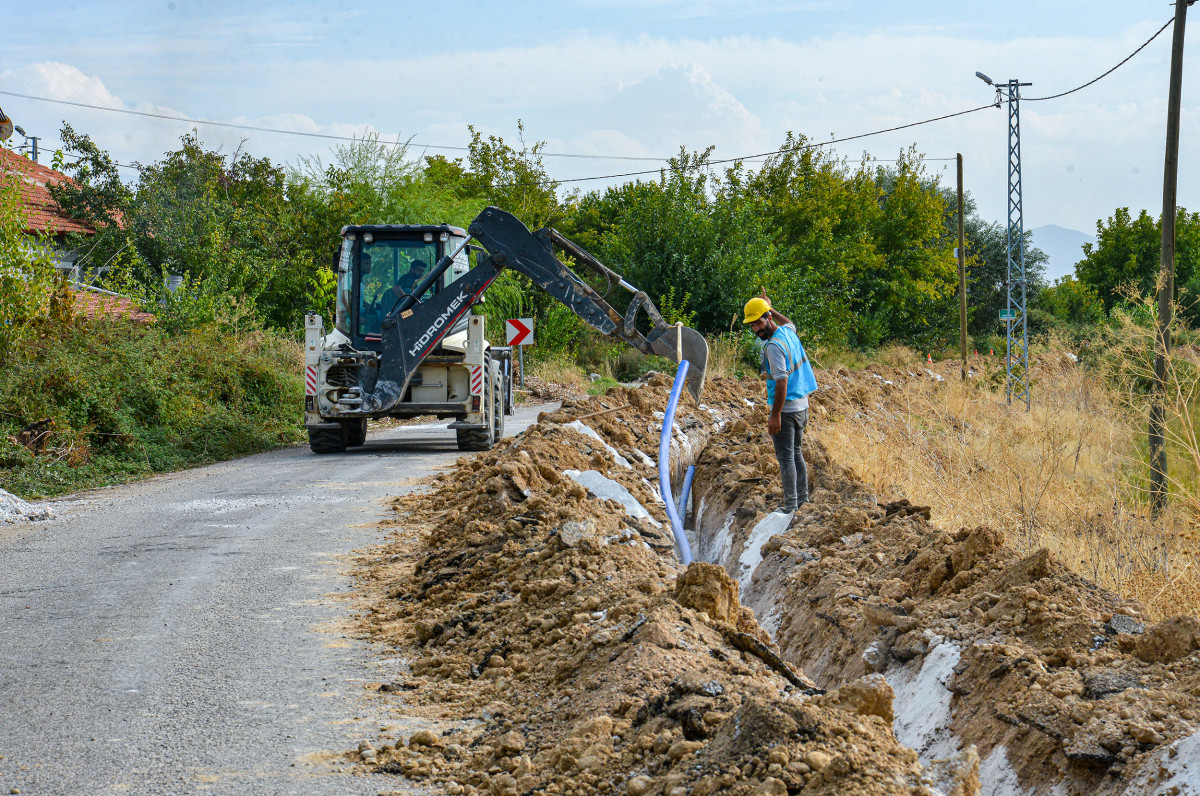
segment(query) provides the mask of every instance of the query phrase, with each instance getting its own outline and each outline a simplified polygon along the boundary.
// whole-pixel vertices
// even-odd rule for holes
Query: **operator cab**
[[[338,282],[336,328],[349,338],[357,350],[382,350],[382,321],[389,315],[395,313],[401,301],[412,294],[443,256],[453,252],[468,236],[462,228],[444,225],[365,225],[344,227],[338,263]],[[456,280],[470,268],[465,248],[438,279],[415,299],[422,302]]]

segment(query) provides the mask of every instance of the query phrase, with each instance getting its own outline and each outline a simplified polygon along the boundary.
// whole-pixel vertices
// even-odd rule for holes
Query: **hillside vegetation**
[[[0,372],[0,394],[5,398],[0,420],[0,488],[27,498],[55,495],[251,453],[302,441],[303,432],[299,425],[303,388],[300,376],[301,347],[281,334],[259,330],[238,334],[212,323],[177,335],[158,327],[113,318],[96,320],[78,319],[29,335],[13,348]]]
[[[765,288],[817,356],[870,362],[883,347],[899,345],[934,355],[954,347],[957,338],[956,209],[951,195],[913,149],[902,151],[893,166],[844,158],[794,133],[759,168],[711,163],[711,150],[682,151],[657,174],[585,193],[567,191],[546,169],[540,142],[529,143],[519,122],[517,146],[473,130],[466,158],[417,157],[404,146],[367,138],[295,164],[280,165],[242,150],[230,153],[209,149],[194,131],[127,184],[110,156],[86,135],[65,126],[55,164],[75,180],[53,191],[63,211],[96,227],[98,235],[73,240],[82,267],[108,288],[132,297],[157,317],[154,328],[55,323],[53,269],[39,247],[26,246],[11,186],[0,186],[0,352],[7,360],[0,386],[7,408],[5,431],[15,436],[29,424],[54,419],[56,442],[35,450],[22,443],[6,453],[22,473],[58,472],[62,485],[8,473],[8,483],[29,493],[49,493],[128,474],[138,458],[147,472],[296,439],[294,404],[279,396],[296,389],[294,349],[304,311],[314,309],[331,319],[338,230],[345,224],[447,222],[464,226],[485,206],[496,205],[517,214],[529,227],[556,226],[654,298],[668,322],[683,321],[711,337],[717,371],[743,376],[756,370],[754,341],[739,322],[744,299]],[[1149,328],[1138,299],[1152,288],[1158,221],[1120,207],[1098,230],[1074,277],[1047,286],[1042,278],[1044,257],[1027,238],[1031,334],[1081,345],[1108,335],[1126,319]],[[532,363],[624,381],[660,364],[604,339],[522,277],[505,272],[480,306],[495,331],[506,317],[535,317],[539,344],[526,352]],[[1002,225],[979,217],[968,195],[966,215],[970,348],[1003,351],[997,312],[1006,302],[1007,239]],[[1186,291],[1197,273],[1199,216],[1181,213],[1177,286]],[[105,411],[99,397],[81,401],[58,385],[38,399],[32,385],[74,381],[82,373],[96,380],[95,395],[122,396]],[[140,346],[146,353],[122,360],[173,374],[161,380],[102,364]],[[182,343],[198,335],[228,354],[205,354]],[[127,381],[162,395],[147,409]],[[273,404],[258,385],[265,380],[282,385]],[[1128,395],[1145,395],[1147,381],[1133,378]],[[1181,293],[1181,323],[1196,315]],[[121,450],[119,467],[106,457],[114,445]],[[183,281],[175,292],[164,287],[171,275]]]

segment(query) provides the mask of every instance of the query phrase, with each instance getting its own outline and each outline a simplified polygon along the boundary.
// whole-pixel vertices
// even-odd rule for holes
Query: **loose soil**
[[[1170,754],[1200,723],[1200,622],[1185,616],[1147,627],[1140,608],[1074,576],[1043,551],[1018,556],[997,531],[984,527],[946,531],[930,523],[929,511],[902,501],[882,503],[819,445],[820,424],[832,412],[854,411],[855,397],[841,391],[818,394],[806,447],[813,500],[791,519],[767,513],[781,498],[760,385],[715,379],[698,406],[685,393],[677,415],[672,470],[695,461],[693,548],[704,561],[680,568],[656,486],[655,453],[670,381],[656,375],[637,388],[614,388],[596,399],[571,399],[503,448],[461,460],[425,494],[396,500],[393,541],[361,557],[365,632],[397,657],[396,678],[379,689],[407,713],[427,716],[431,730],[365,744],[358,754],[373,771],[405,776],[449,793],[954,793],[996,792],[1151,792],[1180,773]]]

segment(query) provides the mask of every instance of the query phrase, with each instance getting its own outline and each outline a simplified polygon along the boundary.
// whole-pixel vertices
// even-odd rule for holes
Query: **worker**
[[[399,278],[393,290],[404,295],[411,295],[416,287],[424,276],[428,269],[427,264],[423,261],[418,259],[412,261],[407,272]]]
[[[421,260],[413,260],[410,264],[407,272],[399,277],[394,285],[386,291],[380,299],[379,306],[383,316],[392,313],[406,297],[410,296],[415,288],[423,278],[427,269],[426,263]]]
[[[744,324],[748,324],[757,336],[766,342],[763,348],[761,370],[766,379],[769,408],[768,431],[771,436],[780,470],[783,492],[783,505],[775,510],[787,513],[794,513],[801,504],[808,502],[807,472],[801,449],[803,432],[807,424],[808,396],[817,389],[817,383],[807,356],[790,319],[773,309],[764,289],[761,296],[750,299],[744,307]]]

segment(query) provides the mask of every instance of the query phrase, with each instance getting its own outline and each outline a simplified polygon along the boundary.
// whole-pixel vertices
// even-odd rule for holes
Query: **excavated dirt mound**
[[[892,690],[882,678],[870,676],[823,693],[781,660],[750,611],[739,604],[736,585],[720,567],[701,563],[680,571],[653,484],[655,463],[644,453],[655,448],[670,382],[659,376],[640,389],[614,389],[600,399],[568,402],[503,449],[465,460],[437,481],[431,493],[396,502],[403,527],[392,544],[365,557],[363,575],[374,600],[365,619],[371,636],[399,651],[409,666],[383,689],[432,719],[461,720],[441,734],[423,730],[397,745],[364,745],[363,759],[378,772],[402,774],[452,793],[558,793],[703,794],[721,790],[733,793],[971,793],[978,759],[965,755],[934,772],[892,736]],[[744,412],[761,387],[718,381],[707,386],[703,406],[681,401],[679,450]],[[579,417],[602,441],[570,423]]]
[[[768,488],[776,477],[773,456],[745,454],[758,445],[765,412],[732,425],[711,440],[700,457],[695,488],[701,537],[733,575],[743,577],[743,601],[754,607],[788,662],[802,667],[822,688],[880,672],[897,691],[898,737],[931,758],[974,743],[983,762],[984,787],[995,793],[1044,792],[1057,785],[1057,793],[1124,792],[1200,793],[1195,775],[1182,779],[1172,761],[1195,743],[1200,713],[1200,621],[1180,616],[1147,628],[1141,606],[1100,589],[1060,565],[1044,549],[1021,557],[994,528],[976,527],[947,532],[930,523],[930,510],[904,501],[883,504],[848,471],[830,462],[819,442],[806,442],[812,500],[776,535],[755,539],[757,530],[770,522]],[[849,389],[821,395],[824,412],[850,412],[893,386],[905,374],[869,371],[841,381]]]
[[[930,510],[902,500],[884,504],[849,471],[832,462],[819,441],[822,420],[870,407],[906,379],[957,378],[956,363],[915,372],[878,368],[823,382],[842,385],[818,394],[806,446],[812,501],[793,517],[769,512],[780,500],[777,467],[768,441],[761,385],[715,380],[701,405],[682,399],[672,449],[672,470],[696,462],[689,536],[700,563],[680,569],[657,488],[654,455],[669,385],[664,376],[590,400],[569,400],[503,449],[461,461],[435,482],[431,493],[398,500],[395,541],[362,558],[369,634],[398,656],[396,679],[380,690],[436,727],[361,753],[373,771],[406,776],[450,793],[915,793],[970,794],[1196,793],[1200,782],[1187,767],[1200,748],[1200,622],[1185,616],[1147,627],[1141,606],[1104,591],[1062,567],[1044,550],[1022,556],[987,526],[943,531],[931,522]]]

